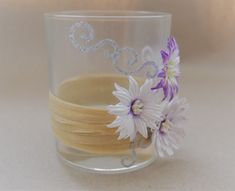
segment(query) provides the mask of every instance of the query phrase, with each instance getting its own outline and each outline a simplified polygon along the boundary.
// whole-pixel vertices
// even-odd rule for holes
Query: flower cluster
[[[151,89],[153,90],[162,88],[164,92],[164,99],[170,98],[168,99],[170,100],[174,99],[173,98],[178,92],[179,87],[178,86],[178,81],[180,73],[179,66],[180,60],[179,53],[179,49],[175,39],[172,37],[171,36],[168,40],[167,47],[167,51],[162,50],[161,53],[163,64],[162,70],[158,73],[158,77],[161,79],[159,83],[154,87]]]
[[[180,124],[185,118],[185,113],[188,105],[185,98],[179,98],[178,93],[179,67],[180,60],[179,53],[179,49],[175,39],[173,37],[169,37],[166,51],[161,50],[162,64],[162,68],[155,79],[147,79],[141,87],[140,87],[135,79],[131,76],[129,76],[129,89],[122,87],[115,83],[115,90],[112,94],[120,101],[115,105],[109,105],[107,109],[110,114],[116,115],[116,119],[112,123],[107,126],[110,128],[118,127],[117,131],[119,134],[119,139],[123,139],[130,138],[130,141],[134,142],[137,134],[141,135],[145,138],[149,138],[148,129],[152,131],[152,139],[156,149],[156,153],[161,157],[173,155],[175,149],[178,149],[180,138],[184,135],[184,131],[180,125]],[[160,93],[162,89],[164,96]],[[154,84],[157,80],[158,84]]]

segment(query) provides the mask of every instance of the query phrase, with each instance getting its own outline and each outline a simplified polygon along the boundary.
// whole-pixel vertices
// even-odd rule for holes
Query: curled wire
[[[147,55],[149,54],[150,58],[152,58],[153,52],[150,47],[145,47],[143,50],[141,56],[134,48],[128,47],[122,47],[124,48],[119,47],[117,42],[111,39],[104,39],[99,41],[94,44],[89,43],[95,39],[95,32],[92,26],[85,22],[81,21],[72,25],[69,30],[69,39],[75,48],[79,48],[82,53],[94,52],[99,49],[106,46],[110,47],[112,49],[109,53],[105,52],[105,57],[111,60],[116,70],[126,75],[131,75],[139,72],[143,70],[147,70],[145,74],[148,78],[153,78],[158,74],[159,70],[157,63],[153,60],[148,60]],[[122,55],[126,53],[128,54],[126,65],[126,67],[120,64],[123,64]],[[141,57],[144,62],[139,65],[138,64]],[[132,66],[132,69],[128,68]]]
[[[135,149],[136,147],[136,141],[132,141],[134,142],[131,142],[130,146],[131,152],[131,154],[122,158],[121,160],[121,164],[125,167],[130,167],[134,165],[136,163],[137,157]]]

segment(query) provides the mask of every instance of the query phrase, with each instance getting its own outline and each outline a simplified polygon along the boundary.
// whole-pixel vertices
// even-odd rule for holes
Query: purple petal
[[[162,79],[156,86],[151,88],[151,90],[154,90],[159,89],[164,87],[164,79]]]
[[[171,101],[173,99],[174,95],[174,87],[170,87],[170,89],[169,87],[170,91],[169,95],[170,93],[170,97],[169,101]]]
[[[169,61],[169,54],[166,52],[162,50],[161,51],[161,55],[163,62],[163,64],[167,62],[168,59]]]
[[[159,72],[157,76],[163,78],[167,77],[166,76],[165,70],[164,69],[160,72]]]
[[[163,87],[164,96],[163,100],[165,100],[168,96],[169,92],[169,88],[167,84],[166,86]]]
[[[167,47],[169,51],[170,55],[171,54],[175,51],[178,51],[178,45],[174,37],[172,36],[168,38],[168,42]]]

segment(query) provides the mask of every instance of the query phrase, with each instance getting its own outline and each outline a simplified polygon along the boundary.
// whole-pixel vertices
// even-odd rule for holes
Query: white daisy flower
[[[108,105],[108,112],[113,115],[117,116],[115,120],[107,126],[110,128],[118,127],[117,132],[120,132],[118,139],[121,139],[130,137],[130,141],[134,141],[135,138],[138,131],[143,137],[148,138],[148,134],[147,127],[152,129],[156,128],[156,121],[160,122],[161,118],[161,107],[159,103],[161,100],[158,93],[152,91],[151,89],[153,82],[151,79],[147,79],[143,85],[139,89],[139,86],[135,79],[131,76],[129,76],[129,90],[126,89],[116,84],[115,85],[116,91],[113,92],[113,95],[118,98],[120,102],[115,105]]]
[[[155,148],[160,157],[163,157],[167,155],[170,156],[174,154],[174,150],[179,148],[179,144],[180,140],[184,135],[184,131],[182,127],[180,125],[181,122],[185,120],[185,113],[188,107],[188,105],[185,98],[181,98],[175,97],[172,101],[163,103],[165,104],[162,115],[162,119],[160,123],[158,123],[158,127],[155,131],[154,135],[155,143]]]

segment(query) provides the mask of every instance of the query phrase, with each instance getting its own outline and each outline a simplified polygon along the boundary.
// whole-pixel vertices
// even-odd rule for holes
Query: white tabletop
[[[54,143],[53,134],[49,124],[49,116],[47,104],[48,86],[46,68],[39,66],[29,66],[29,69],[23,68],[16,68],[17,72],[10,66],[4,66],[5,70],[1,69],[0,96],[0,120],[1,124],[0,131],[0,190],[85,190],[107,191],[118,190],[124,191],[129,190],[151,190],[198,191],[209,190],[213,191],[220,190],[235,190],[235,102],[235,88],[234,84],[235,80],[235,66],[228,64],[221,64],[223,59],[211,58],[203,58],[197,60],[184,62],[182,66],[181,95],[187,97],[191,106],[189,120],[185,125],[187,135],[181,148],[172,159],[166,159],[157,161],[145,169],[131,173],[115,175],[99,175],[84,173],[73,170],[66,166],[57,158]]]

